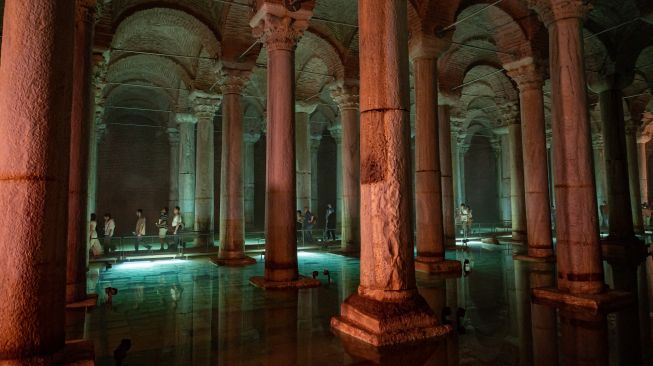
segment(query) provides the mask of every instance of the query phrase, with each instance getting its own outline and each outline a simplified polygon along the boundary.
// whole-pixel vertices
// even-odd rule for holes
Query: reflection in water
[[[118,264],[108,271],[103,270],[89,278],[89,284],[99,292],[109,286],[119,289],[111,307],[104,306],[102,297],[96,309],[67,313],[67,339],[86,337],[94,341],[98,365],[114,365],[113,352],[123,338],[133,340],[124,364],[139,365],[268,365],[272,366],[301,365],[311,366],[381,364],[405,366],[414,365],[532,365],[539,366],[574,365],[607,365],[608,347],[608,328],[606,319],[581,317],[576,314],[562,313],[558,319],[555,308],[531,303],[530,288],[554,286],[554,267],[550,264],[513,261],[510,247],[491,245],[471,245],[469,251],[456,253],[459,260],[470,259],[473,266],[470,276],[453,279],[440,279],[420,273],[417,277],[419,291],[443,322],[448,322],[461,330],[442,340],[398,347],[374,349],[353,339],[341,338],[332,333],[329,323],[331,317],[338,313],[341,301],[357,290],[359,268],[357,260],[335,255],[313,253],[300,260],[300,271],[305,274],[329,268],[333,283],[328,286],[297,291],[264,291],[248,285],[249,276],[262,272],[263,263],[243,268],[216,267],[204,260],[181,261],[145,266],[125,266]],[[459,309],[466,309],[466,315],[460,319],[456,315]],[[320,275],[319,279],[326,283],[326,276]]]

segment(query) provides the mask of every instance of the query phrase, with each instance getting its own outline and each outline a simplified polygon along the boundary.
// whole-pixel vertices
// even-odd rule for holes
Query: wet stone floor
[[[216,267],[206,259],[138,261],[115,264],[109,269],[94,263],[89,276],[88,291],[100,294],[97,307],[87,311],[69,311],[67,322],[67,338],[72,339],[84,338],[94,341],[97,365],[115,365],[114,351],[124,338],[132,341],[122,365],[357,365],[376,364],[399,365],[533,365],[533,349],[553,350],[546,356],[557,358],[555,315],[548,309],[531,309],[528,287],[533,277],[530,265],[512,260],[512,247],[473,243],[468,250],[448,253],[448,257],[471,262],[472,270],[469,275],[456,279],[441,279],[417,272],[418,287],[438,316],[459,330],[447,338],[426,344],[377,351],[350,339],[337,337],[330,329],[330,318],[339,313],[339,304],[357,288],[359,277],[359,260],[323,252],[302,252],[298,253],[300,273],[307,276],[318,270],[323,287],[296,291],[263,291],[248,284],[249,277],[263,274],[263,261],[245,268]],[[119,291],[109,304],[104,290],[109,286]],[[532,332],[531,324],[539,323],[537,332]],[[458,308],[464,309],[464,316],[457,316]],[[531,322],[533,316],[540,320]]]

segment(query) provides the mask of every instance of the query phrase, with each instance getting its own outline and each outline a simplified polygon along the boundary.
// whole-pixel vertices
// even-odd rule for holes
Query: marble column
[[[605,157],[604,152],[603,137],[599,133],[592,135],[592,142],[595,180],[597,195],[597,204],[599,208],[603,202],[607,202],[605,167]],[[603,221],[607,222],[607,218],[603,218],[600,209],[598,213],[600,218],[599,225],[602,226],[602,222]]]
[[[346,252],[360,252],[360,229],[359,224],[360,216],[359,212],[360,204],[360,162],[359,139],[359,89],[357,85],[351,85],[344,83],[333,89],[331,94],[340,109],[342,140],[340,144],[340,156],[342,183],[342,202],[339,207],[341,227],[341,249]]]
[[[550,204],[548,185],[548,171],[544,108],[542,71],[538,69],[530,57],[505,66],[510,77],[517,82],[520,94],[520,109],[523,155],[525,206],[526,212],[528,256],[532,258],[551,259],[553,255],[553,246],[552,242]]]
[[[186,114],[180,113],[176,115],[176,121],[178,124],[180,138],[179,153],[179,175],[178,179],[179,197],[179,204],[183,220],[187,229],[191,228],[194,221],[195,213],[195,157],[196,153],[195,132],[195,125],[197,122],[197,117],[192,114]]]
[[[0,364],[13,365],[51,365],[63,363],[65,336],[64,320],[66,285],[66,233],[68,218],[69,147],[70,143],[74,24],[75,14],[74,1],[46,0],[5,1],[2,44],[2,61],[0,65],[0,135],[3,139],[0,149],[0,208],[7,214],[0,229],[0,244],[2,276],[0,283]]]
[[[103,122],[105,100],[104,91],[107,85],[106,82],[108,56],[108,52],[104,53],[95,53],[94,51],[93,56],[94,73],[93,84],[94,89],[92,90],[94,98],[93,111],[88,122],[90,125],[88,137],[89,145],[87,191],[87,200],[86,219],[89,219],[91,213],[96,213],[97,188],[98,164],[98,146],[100,138],[99,134],[98,127]],[[87,228],[87,237],[91,238]]]
[[[88,221],[86,214],[87,205],[89,141],[88,137],[92,118],[92,108],[91,77],[92,67],[91,52],[93,40],[93,30],[95,15],[95,1],[77,1],[75,8],[75,22],[72,85],[72,102],[70,128],[70,156],[68,194],[67,250],[66,275],[66,302],[70,304],[85,300],[88,296],[86,292],[86,280],[88,243],[86,226]]]
[[[450,106],[447,104],[438,104],[438,124],[439,152],[441,175],[443,224],[444,242],[445,247],[455,246],[456,235],[455,230],[455,210],[454,191],[453,170],[452,137],[450,119]]]
[[[638,147],[639,181],[640,179],[640,198],[642,203],[649,203],[648,186],[647,147],[646,149],[647,144],[650,140],[650,137],[646,136],[640,136],[637,141]]]
[[[312,192],[311,185],[312,181],[311,158],[311,151],[310,116],[315,110],[317,106],[315,103],[310,105],[303,103],[297,103],[295,109],[295,119],[296,163],[296,174],[297,210],[304,210],[306,207],[311,208],[311,196]]]
[[[211,94],[200,91],[194,91],[189,97],[194,113],[197,118],[196,139],[196,158],[195,162],[196,166],[195,177],[195,211],[194,224],[195,230],[203,233],[207,233],[214,230],[213,214],[214,210],[214,128],[213,121],[217,110],[219,109],[221,101],[221,96],[216,94]]]
[[[424,299],[417,292],[414,269],[411,215],[410,158],[410,130],[409,113],[410,109],[407,44],[407,0],[360,0],[358,4],[360,52],[361,198],[361,234],[360,284],[357,293],[347,298],[341,307],[341,314],[331,319],[331,325],[338,331],[375,346],[412,342],[444,335],[451,331],[451,325],[439,325],[437,318]]]
[[[417,257],[415,259],[415,268],[420,271],[431,273],[447,273],[455,275],[461,275],[461,265],[459,261],[445,261],[444,228],[440,165],[439,128],[437,105],[437,58],[449,45],[449,41],[422,33],[415,33],[411,35],[410,46],[410,57],[414,67],[415,101],[416,116],[415,121],[415,185]]]
[[[642,213],[642,207],[640,183],[639,163],[638,161],[640,153],[637,138],[638,124],[634,121],[630,119],[626,122],[625,131],[625,141],[627,157],[627,165],[629,189],[633,227],[634,232],[638,234],[644,234],[644,227]]]
[[[322,135],[311,135],[310,141],[311,163],[311,204],[310,206],[312,211],[318,214],[318,216],[323,212],[319,212],[320,208],[318,206],[319,202],[318,195],[318,181],[319,159],[319,150],[321,142]]]
[[[522,149],[522,135],[521,120],[519,114],[519,105],[516,103],[509,103],[501,106],[504,121],[507,125],[510,150],[509,160],[510,162],[510,185],[511,207],[512,239],[521,242],[527,241],[527,229],[524,178],[524,165]]]
[[[319,286],[319,281],[301,277],[298,272],[297,251],[296,217],[295,122],[295,101],[294,52],[297,42],[308,25],[308,21],[312,15],[312,3],[302,3],[297,11],[291,13],[281,4],[269,2],[259,2],[257,11],[250,22],[256,35],[267,50],[267,98],[266,189],[266,225],[265,272],[263,277],[252,277],[250,281],[253,285],[264,288],[312,287]]]
[[[255,204],[254,200],[255,194],[255,145],[260,138],[260,134],[256,133],[245,133],[244,136],[244,193],[244,212],[246,229],[253,226],[255,221]]]
[[[497,163],[499,181],[498,185],[500,200],[500,209],[501,219],[504,225],[512,223],[512,216],[511,181],[510,156],[511,153],[510,146],[510,140],[506,128],[500,128],[493,131],[496,136],[497,134],[497,140],[493,147]]]
[[[242,153],[243,141],[243,111],[241,103],[243,89],[252,71],[247,70],[231,69],[223,67],[220,72],[220,87],[223,95],[221,175],[220,200],[219,245],[218,257],[212,261],[218,265],[237,266],[248,265],[257,263],[254,259],[244,254],[245,245],[244,230],[245,226],[243,204],[244,206],[243,193],[244,188],[243,179],[243,157]]]
[[[168,206],[170,210],[179,205],[179,166],[180,154],[179,145],[180,139],[179,130],[176,128],[168,128],[168,139],[170,146],[170,171],[169,194],[169,201]]]
[[[458,208],[462,203],[466,203],[465,186],[465,156],[470,146],[465,143],[465,133],[459,133],[455,150],[455,157],[454,166],[455,172],[454,177],[457,188],[457,194],[458,192],[457,201]]]

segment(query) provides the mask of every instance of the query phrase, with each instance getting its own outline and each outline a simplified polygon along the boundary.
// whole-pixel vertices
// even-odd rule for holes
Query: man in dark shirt
[[[311,230],[312,230],[316,220],[315,217],[309,209],[308,207],[305,207],[304,216],[304,221],[303,226],[305,235],[304,236],[305,242],[313,243],[313,239]]]
[[[325,228],[326,234],[325,236],[327,241],[330,240],[336,241],[335,230],[336,223],[335,210],[330,203],[328,204],[325,216]]]

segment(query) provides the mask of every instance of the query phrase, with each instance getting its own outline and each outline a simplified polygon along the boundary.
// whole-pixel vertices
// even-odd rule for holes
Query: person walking
[[[304,216],[304,220],[303,224],[304,230],[304,236],[305,242],[307,242],[312,243],[314,240],[312,236],[312,230],[316,221],[315,217],[309,209],[308,207],[305,207]]]
[[[89,227],[89,248],[91,255],[92,253],[93,258],[96,258],[104,253],[98,237],[97,228],[97,221],[96,214],[92,213],[90,216]]]
[[[460,219],[463,232],[463,242],[466,246],[466,241],[468,238],[470,233],[471,225],[471,210],[466,204],[462,203],[460,207]]]
[[[159,218],[155,225],[158,229],[158,235],[160,240],[161,246],[160,251],[163,251],[164,249],[168,228],[168,208],[164,206],[161,210]]]
[[[138,209],[136,212],[137,220],[135,230],[133,234],[136,236],[135,251],[138,252],[139,250],[139,245],[142,243],[143,237],[146,233],[146,219],[143,215],[142,209]],[[148,250],[151,249],[151,245],[146,244],[145,246]]]
[[[112,238],[114,234],[116,225],[110,213],[104,213],[104,236],[103,240],[104,244],[104,253],[108,254],[115,251],[116,247],[112,243]]]
[[[331,204],[327,204],[327,207],[325,215],[325,240],[328,241],[330,240],[334,241],[336,240],[335,231],[336,222],[335,215],[335,210]]]

